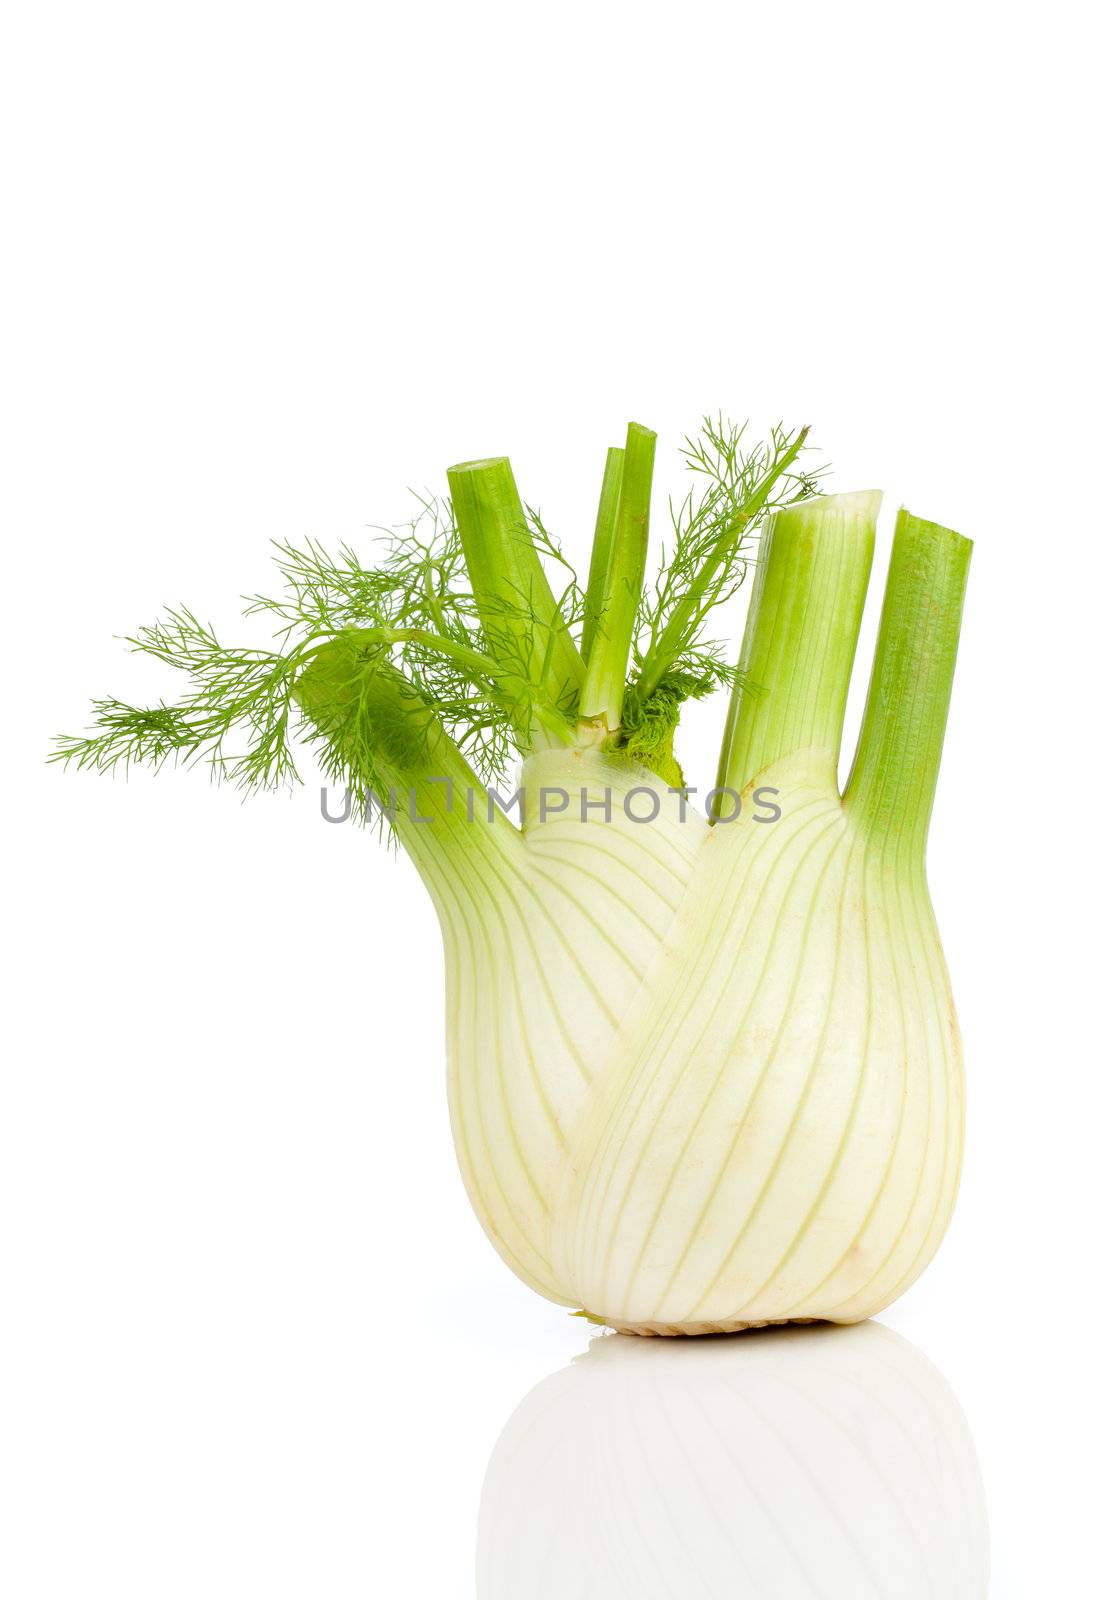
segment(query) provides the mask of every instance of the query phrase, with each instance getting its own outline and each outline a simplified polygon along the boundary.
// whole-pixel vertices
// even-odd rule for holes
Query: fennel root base
[[[602,1319],[605,1324],[620,1333],[643,1337],[692,1337],[705,1335],[734,1333],[771,1326],[802,1325],[816,1323],[824,1319],[809,1317],[799,1317],[753,1321],[689,1322],[676,1324],[660,1323],[627,1323]]]

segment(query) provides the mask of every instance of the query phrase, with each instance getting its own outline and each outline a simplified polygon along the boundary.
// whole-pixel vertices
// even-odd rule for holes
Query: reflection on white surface
[[[695,1342],[642,1340],[615,1335],[594,1340],[588,1353],[537,1386],[519,1406],[498,1440],[485,1479],[479,1525],[477,1600],[620,1600],[724,1597],[745,1600],[978,1600],[988,1592],[988,1535],[981,1479],[966,1421],[945,1380],[917,1349],[879,1323],[848,1327],[798,1328]]]

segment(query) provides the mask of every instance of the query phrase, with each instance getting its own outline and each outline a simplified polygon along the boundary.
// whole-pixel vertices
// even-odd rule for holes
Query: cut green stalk
[[[598,508],[585,602],[581,641],[581,656],[587,664],[602,617],[607,580],[620,500],[625,450],[617,447],[609,447],[607,454]]]
[[[859,744],[844,799],[847,812],[874,836],[889,835],[910,855],[921,861],[933,803],[948,713],[972,543],[958,533],[900,510],[898,514],[876,651]]]
[[[448,480],[463,553],[482,624],[514,700],[531,685],[540,701],[552,702],[562,709],[575,704],[585,673],[584,663],[564,621],[536,550],[508,458],[494,458],[460,464],[449,469]]]
[[[743,679],[734,688],[723,744],[717,784],[739,792],[784,754],[803,749],[820,749],[835,774],[849,686],[873,554],[880,493],[864,492],[810,500],[779,511],[768,525],[762,540],[740,663]]]
[[[618,730],[621,718],[623,691],[628,671],[634,628],[641,596],[648,545],[650,507],[656,438],[652,431],[636,423],[629,424],[619,495],[618,512],[603,584],[602,617],[591,646],[586,679],[580,701],[581,721],[597,725],[610,737]]]

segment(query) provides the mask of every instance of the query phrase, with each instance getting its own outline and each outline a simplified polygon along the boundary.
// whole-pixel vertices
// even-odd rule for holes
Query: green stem
[[[458,878],[466,869],[462,859],[472,852],[493,854],[510,851],[518,835],[501,811],[496,811],[491,822],[488,792],[427,703],[398,670],[385,663],[362,678],[361,633],[348,632],[336,636],[318,650],[295,686],[296,703],[321,734],[335,737],[352,761],[345,735],[347,717],[363,721],[367,738],[367,780],[379,809],[395,805],[391,825],[433,892],[437,886],[436,874],[443,862],[445,876]],[[468,820],[468,805],[475,820]]]
[[[587,676],[579,705],[582,720],[597,723],[609,736],[619,728],[623,693],[645,569],[656,434],[637,423],[629,424],[619,495],[618,513],[605,576],[600,622],[591,646]]]
[[[560,710],[575,709],[586,669],[562,618],[533,541],[508,458],[495,458],[455,465],[448,474],[453,510],[479,615],[493,656],[503,670],[503,685],[515,704],[529,693]]]
[[[423,584],[427,604],[434,626],[439,634],[445,637],[449,637],[449,630],[437,598],[435,587],[431,575],[430,564],[426,564],[423,570]]]
[[[338,630],[311,637],[320,641],[299,652],[298,659],[305,662],[323,650],[325,643],[338,638],[351,638],[358,647],[374,645],[388,647],[401,643],[412,643],[452,659],[462,667],[469,679],[478,685],[486,696],[518,726],[526,719],[525,712],[530,711],[531,719],[550,734],[553,742],[567,744],[572,742],[572,729],[564,715],[519,680],[514,681],[504,673],[493,658],[446,636],[441,636],[417,627],[382,627]],[[515,686],[518,696],[515,700],[504,691]]]
[[[779,758],[804,748],[824,750],[835,782],[845,706],[872,558],[879,493],[862,493],[812,499],[778,511],[764,530],[741,656],[742,681],[733,689],[717,783],[739,792]]]
[[[586,594],[580,653],[587,664],[602,617],[605,589],[620,500],[625,451],[616,447],[609,447],[602,482]]]
[[[773,489],[803,448],[809,430],[807,426],[800,431],[784,454],[778,457],[754,491],[725,523],[724,531],[690,587],[673,611],[645,660],[636,686],[643,700],[652,693],[688,643],[693,620],[707,601],[720,569],[738,547],[741,536],[750,524],[762,511]]]
[[[951,530],[899,510],[873,668],[859,743],[844,800],[846,811],[871,833],[894,837],[920,863],[923,857],[941,756],[957,652],[964,595],[973,543]]]
[[[444,636],[416,627],[374,627],[337,630],[311,637],[327,640],[349,633],[359,646],[375,645],[390,646],[400,643],[414,643],[446,656],[460,664],[475,681],[495,682],[501,675],[498,665],[491,657]],[[315,651],[310,649],[300,653],[304,658]],[[315,649],[322,649],[321,642]]]

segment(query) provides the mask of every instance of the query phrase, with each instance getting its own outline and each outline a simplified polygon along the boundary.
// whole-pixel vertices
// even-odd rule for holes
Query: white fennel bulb
[[[244,725],[251,741],[230,774],[249,787],[294,775],[290,714],[359,813],[382,811],[431,892],[445,940],[449,1104],[461,1171],[479,1219],[507,1263],[541,1294],[628,1332],[687,1334],[795,1320],[857,1321],[884,1307],[912,1282],[937,1249],[954,1205],[964,1131],[959,1031],[925,878],[925,846],[952,681],[970,542],[945,528],[899,513],[866,713],[848,787],[840,793],[837,774],[847,693],[870,570],[879,494],[819,496],[798,463],[805,436],[774,431],[768,446],[745,449],[741,432],[708,424],[687,460],[708,486],[675,511],[675,547],[643,595],[654,435],[632,425],[625,450],[609,451],[588,586],[554,597],[542,561],[558,552],[537,518],[526,519],[507,460],[481,460],[451,470],[451,503],[412,528],[378,570],[314,547],[281,551],[289,599],[256,603],[286,620],[278,653],[228,650],[183,611],[133,641],[191,676],[189,698],[145,712],[99,701],[99,733],[63,744],[62,756],[86,765],[222,753],[226,731]],[[671,745],[681,703],[730,682],[733,690],[716,784],[685,787]],[[743,579],[748,538],[764,525],[739,669],[731,671],[702,636],[711,608]],[[498,806],[490,782],[513,751],[522,755],[520,823]]]
[[[767,532],[743,665],[761,686],[774,649],[789,654],[792,675],[784,705],[758,688],[739,692],[731,727],[743,753],[725,774],[742,798],[738,817],[711,825],[651,772],[639,774],[643,794],[623,809],[636,779],[597,749],[554,750],[528,758],[523,775],[527,819],[522,832],[492,825],[475,838],[476,878],[435,870],[436,836],[407,828],[405,841],[434,891],[447,950],[449,1083],[454,1133],[466,1184],[484,1225],[510,1264],[542,1293],[631,1332],[699,1333],[788,1320],[859,1321],[890,1303],[929,1262],[952,1214],[964,1135],[960,1037],[924,873],[925,833],[949,688],[953,649],[922,648],[921,620],[954,585],[958,616],[968,542],[902,515],[861,751],[845,797],[836,776],[842,717],[868,571],[877,498],[853,495],[782,511]],[[777,820],[755,818],[755,791],[777,795]],[[791,640],[767,637],[783,625],[788,590],[796,606]]]

